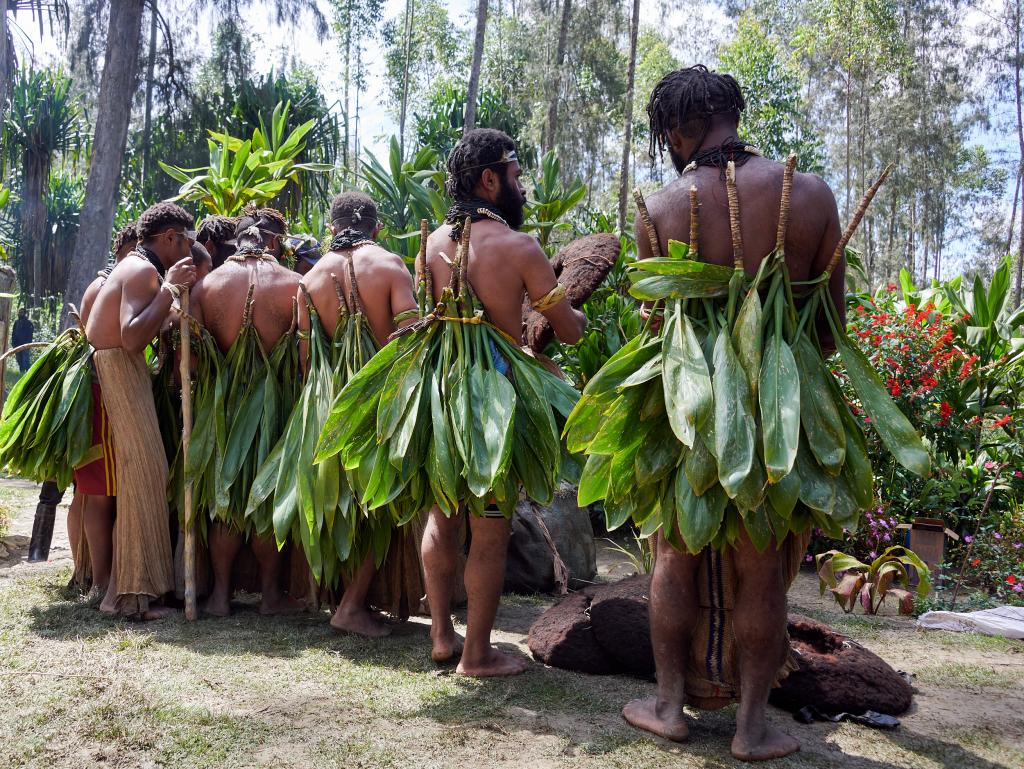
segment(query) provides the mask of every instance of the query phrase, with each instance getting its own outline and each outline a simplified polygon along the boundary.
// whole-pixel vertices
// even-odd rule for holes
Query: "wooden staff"
[[[182,419],[182,443],[183,465],[186,469],[184,495],[184,552],[185,618],[190,621],[196,620],[198,616],[196,599],[195,566],[196,547],[193,514],[193,483],[187,472],[192,425],[191,358],[189,312],[189,293],[187,288],[183,288],[180,295],[180,355],[179,370],[181,385]]]

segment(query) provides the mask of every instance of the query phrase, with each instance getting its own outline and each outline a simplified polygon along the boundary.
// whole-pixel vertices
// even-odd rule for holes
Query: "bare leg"
[[[391,631],[390,627],[380,621],[367,607],[367,594],[377,573],[374,556],[371,551],[356,572],[353,581],[347,585],[341,601],[330,622],[331,627],[338,631],[376,638],[389,635]]]
[[[84,496],[76,491],[69,507],[67,522],[67,527],[69,543],[73,556],[77,556],[79,546],[81,541],[82,527],[82,504]],[[79,565],[76,562],[76,571]]]
[[[280,569],[282,556],[273,537],[258,537],[253,535],[250,540],[250,545],[259,564],[262,598],[259,613],[266,615],[297,614],[305,610],[302,604],[284,595],[280,585]]]
[[[671,740],[682,741],[688,738],[688,729],[683,711],[685,700],[684,677],[690,653],[691,636],[698,616],[698,607],[696,578],[701,557],[679,552],[667,542],[659,531],[655,545],[657,555],[653,571],[649,606],[651,637],[657,673],[657,696],[632,701],[623,708],[623,716],[632,725]]]
[[[107,589],[111,576],[113,545],[113,534],[115,497],[92,495],[82,495],[82,512],[86,541],[92,568],[93,585],[103,591]]]
[[[505,654],[492,646],[490,637],[496,615],[505,576],[505,566],[510,525],[505,517],[491,518],[470,516],[471,544],[465,572],[465,583],[468,600],[466,641],[457,672],[463,675],[478,677],[507,676],[521,673],[528,667],[528,661],[522,657]]]
[[[730,749],[735,758],[750,761],[778,758],[800,750],[796,739],[767,724],[765,711],[770,690],[788,651],[786,639],[786,598],[780,556],[773,540],[763,553],[757,551],[744,530],[736,547],[737,586],[733,621],[738,653],[741,696],[737,717],[737,730]]]
[[[449,518],[435,505],[428,514],[421,545],[421,552],[425,581],[425,587],[431,615],[432,658],[435,662],[442,663],[459,658],[462,653],[462,642],[455,631],[451,614],[451,603],[454,590],[459,528],[463,523],[463,513],[458,514]]]
[[[230,615],[230,601],[232,593],[232,566],[243,543],[242,535],[234,528],[219,522],[211,523],[208,534],[208,540],[213,576],[213,586],[204,608],[205,613],[217,616],[226,617]]]

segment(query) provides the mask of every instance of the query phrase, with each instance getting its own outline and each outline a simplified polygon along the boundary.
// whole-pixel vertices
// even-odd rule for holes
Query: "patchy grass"
[[[624,677],[590,677],[535,665],[516,679],[472,681],[438,669],[430,662],[424,623],[412,623],[391,639],[373,641],[330,634],[326,614],[272,620],[245,609],[228,619],[187,623],[180,618],[138,626],[102,617],[92,605],[65,589],[68,569],[42,566],[0,576],[0,766],[48,769],[95,767],[384,767],[571,767],[575,769],[737,767],[728,753],[736,708],[693,715],[692,742],[674,745],[631,730],[619,717],[623,702],[652,693],[651,683]],[[770,710],[770,720],[802,740],[802,753],[773,765],[796,769],[839,766],[864,769],[970,766],[987,769],[1024,766],[1024,732],[1015,719],[992,726],[1023,707],[1018,648],[984,641],[977,647],[917,631],[901,619],[835,615],[824,611],[821,616],[901,667],[917,672],[922,692],[918,712],[908,716],[898,733],[882,733],[850,724],[797,725],[785,712]],[[530,622],[548,603],[538,598],[511,597],[503,603],[494,639],[507,648],[520,648]]]

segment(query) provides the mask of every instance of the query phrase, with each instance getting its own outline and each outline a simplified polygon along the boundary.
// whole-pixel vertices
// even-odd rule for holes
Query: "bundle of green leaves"
[[[587,385],[565,428],[568,448],[588,455],[578,491],[581,506],[603,499],[609,531],[632,519],[645,536],[660,530],[675,547],[696,553],[709,544],[718,549],[735,543],[743,526],[758,549],[814,525],[834,535],[856,527],[859,512],[873,503],[872,470],[863,433],[824,362],[818,331],[819,312],[825,316],[850,380],[882,441],[899,461],[918,474],[928,474],[930,461],[917,433],[892,401],[864,354],[848,340],[828,290],[829,276],[880,181],[872,188],[839,245],[830,269],[802,286],[805,302],[798,309],[785,261],[784,245],[794,158],[787,165],[776,250],[762,262],[753,280],[745,274],[738,236],[738,208],[732,164],[726,177],[734,239],[734,267],[699,262],[685,243],[669,241],[669,257],[638,261],[631,275],[633,297],[664,304],[664,323],[656,333],[648,328],[619,351]],[[697,243],[696,189],[691,190],[691,243]]]
[[[317,583],[335,587],[346,562],[360,563],[372,547],[379,564],[386,555],[394,522],[388,515],[371,516],[355,497],[339,459],[335,456],[314,465],[313,454],[334,398],[357,371],[374,356],[377,347],[354,290],[350,308],[337,284],[340,311],[333,339],[328,338],[314,305],[307,294],[306,302],[310,323],[305,381],[297,403],[291,413],[281,438],[258,472],[249,497],[247,515],[269,504],[275,537],[280,545],[291,538],[301,545]]]
[[[404,520],[436,504],[448,515],[455,514],[462,499],[476,515],[492,504],[510,517],[522,488],[530,498],[546,505],[551,500],[561,475],[562,457],[558,420],[568,415],[577,399],[576,391],[524,353],[509,337],[485,320],[484,311],[467,278],[469,226],[467,222],[454,262],[452,279],[433,308],[380,351],[338,394],[319,440],[316,462],[339,455],[361,502],[372,511],[390,504]],[[498,369],[502,357],[509,367],[508,377]]]
[[[92,443],[92,399],[90,360],[92,350],[83,333],[76,329],[70,329],[59,336],[45,349],[12,389],[4,405],[0,426],[0,467],[40,482],[55,478],[62,489],[71,483],[73,468],[83,462]]]

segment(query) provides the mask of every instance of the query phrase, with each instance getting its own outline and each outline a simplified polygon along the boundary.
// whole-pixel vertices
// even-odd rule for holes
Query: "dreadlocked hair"
[[[137,224],[133,222],[127,225],[117,232],[114,236],[111,247],[111,252],[115,255],[127,244],[139,240],[139,236],[137,228]]]
[[[142,241],[146,241],[170,227],[181,227],[186,230],[193,226],[195,220],[183,208],[172,202],[164,201],[147,208],[139,218],[137,225],[137,234]]]
[[[366,194],[355,191],[347,191],[336,195],[332,201],[330,214],[331,222],[338,231],[351,230],[356,231],[364,235],[371,235],[378,224],[378,212],[375,202]]]
[[[489,168],[498,173],[503,173],[503,167],[508,161],[506,157],[516,149],[514,141],[502,131],[488,128],[481,128],[468,131],[463,135],[450,154],[447,163],[448,177],[446,181],[446,193],[455,200],[473,197],[476,186],[485,170]]]
[[[260,208],[254,203],[249,203],[243,209],[240,217],[235,223],[235,235],[239,234],[254,224],[258,224],[261,229],[271,231],[279,235],[287,235],[287,223],[283,214],[274,208],[266,207]]]
[[[653,90],[647,108],[650,130],[649,156],[654,160],[669,143],[669,133],[675,129],[688,138],[694,138],[704,130],[713,116],[718,115],[728,116],[738,123],[745,104],[738,82],[731,75],[715,73],[702,64],[669,73],[660,80]]]
[[[200,225],[196,238],[197,242],[203,242],[212,241],[219,246],[225,242],[234,238],[235,232],[236,219],[220,215],[212,215],[205,218]]]

